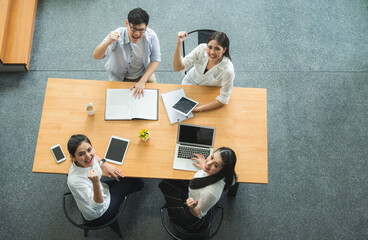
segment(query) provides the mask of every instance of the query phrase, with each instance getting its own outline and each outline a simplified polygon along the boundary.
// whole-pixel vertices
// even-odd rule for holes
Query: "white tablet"
[[[172,106],[172,109],[186,116],[198,105],[198,102],[195,101],[187,97],[183,96],[179,101]]]
[[[114,136],[111,136],[109,144],[104,158],[105,158],[107,162],[110,162],[115,164],[122,165],[128,148],[130,140]]]

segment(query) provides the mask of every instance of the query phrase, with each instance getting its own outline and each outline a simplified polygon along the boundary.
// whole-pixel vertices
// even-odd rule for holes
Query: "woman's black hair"
[[[76,135],[72,135],[69,140],[67,146],[69,153],[74,157],[75,157],[75,153],[80,144],[85,141],[86,142],[90,144],[92,146],[91,142],[90,141],[87,136],[86,136],[82,134],[74,134]]]
[[[145,23],[148,27],[149,17],[148,13],[141,8],[136,8],[132,10],[131,10],[128,15],[128,22],[134,25],[138,25],[144,23]]]
[[[218,149],[215,151],[220,151],[219,152],[224,164],[223,167],[218,173],[201,178],[195,178],[190,181],[189,187],[192,189],[197,189],[202,188],[215,183],[220,180],[224,178],[225,182],[225,185],[224,190],[228,189],[232,184],[236,182],[237,177],[235,172],[236,158],[235,152],[231,149],[226,147],[222,147]]]
[[[221,46],[226,49],[224,53],[225,56],[231,60],[231,58],[229,52],[230,43],[229,39],[225,33],[223,32],[215,32],[208,36],[207,44],[212,40],[216,40],[219,44]]]

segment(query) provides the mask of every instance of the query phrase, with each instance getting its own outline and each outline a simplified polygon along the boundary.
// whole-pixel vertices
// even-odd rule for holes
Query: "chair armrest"
[[[220,206],[215,207],[217,208],[217,212],[220,208],[221,212],[220,222],[217,228],[208,238],[209,239],[210,239],[214,236],[216,235],[222,224],[223,218],[223,214],[224,208]]]
[[[82,228],[82,225],[84,224],[79,224],[74,221],[69,215],[66,209],[66,197],[69,195],[71,195],[71,192],[66,192],[68,193],[63,194],[62,201],[63,210],[66,217],[72,224],[78,227]]]
[[[112,218],[107,222],[102,225],[92,226],[94,225],[88,225],[88,223],[80,224],[76,223],[69,215],[66,209],[66,198],[68,195],[72,195],[71,192],[68,192],[63,195],[62,200],[63,210],[66,217],[72,224],[80,228],[87,230],[95,230],[103,228],[108,226],[112,223],[118,219],[122,212],[125,207],[128,196],[125,196],[124,200],[123,201],[120,205],[118,210],[114,217]]]
[[[160,212],[161,216],[161,220],[164,227],[168,234],[172,237],[177,240],[181,240],[181,239],[177,237],[172,233],[167,225],[167,221],[165,219],[165,215],[164,211],[165,207],[167,210],[167,206],[165,205],[161,208]]]

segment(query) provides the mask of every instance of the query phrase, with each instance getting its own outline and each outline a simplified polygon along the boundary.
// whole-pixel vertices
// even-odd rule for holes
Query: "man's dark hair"
[[[134,25],[138,25],[144,23],[148,26],[149,20],[149,16],[146,11],[145,11],[141,8],[134,8],[136,9],[131,10],[128,15],[128,22]]]

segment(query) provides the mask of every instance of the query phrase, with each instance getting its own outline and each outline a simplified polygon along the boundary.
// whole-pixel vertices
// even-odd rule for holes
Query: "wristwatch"
[[[100,166],[107,161],[106,160],[106,159],[103,158],[103,160],[102,158],[99,164]]]

